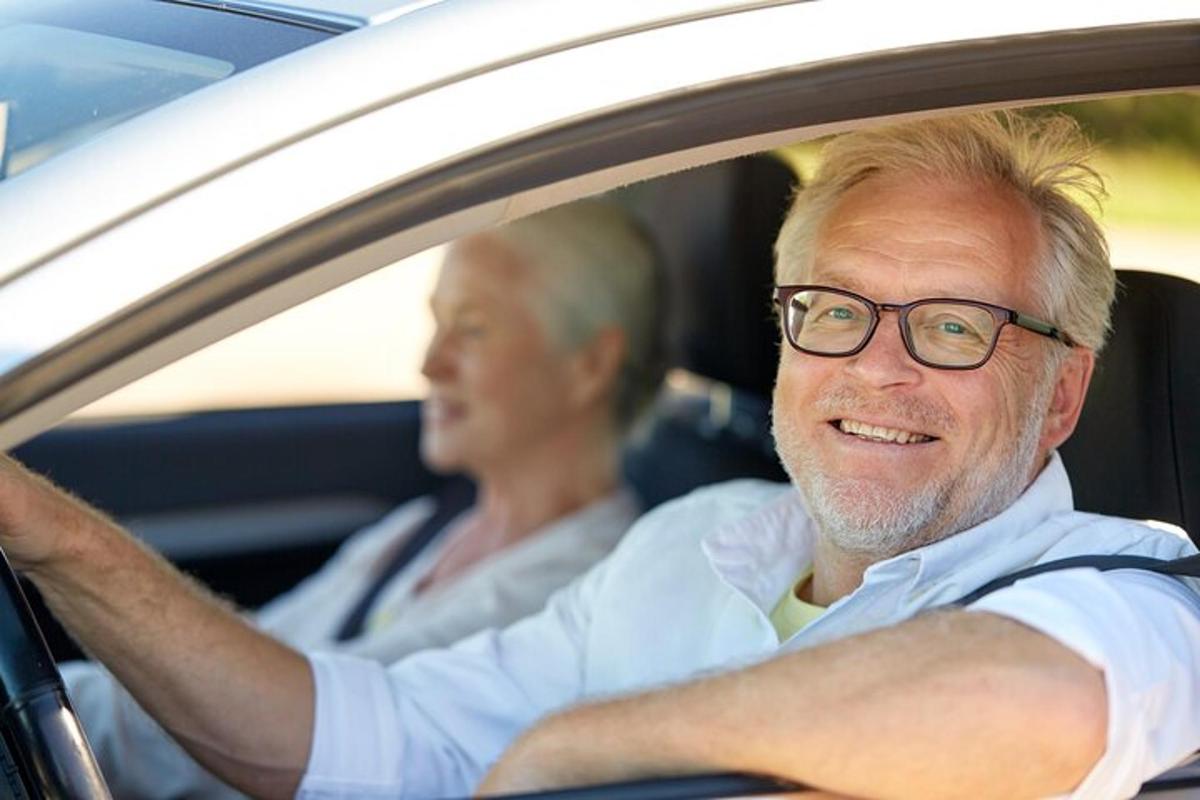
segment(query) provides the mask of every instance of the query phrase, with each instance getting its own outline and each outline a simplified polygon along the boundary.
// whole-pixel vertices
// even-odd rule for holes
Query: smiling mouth
[[[937,437],[917,432],[874,425],[849,419],[830,420],[830,424],[844,434],[853,436],[868,441],[901,445],[926,443],[937,440]]]

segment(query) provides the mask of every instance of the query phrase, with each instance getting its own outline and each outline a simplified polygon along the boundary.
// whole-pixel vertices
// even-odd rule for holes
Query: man
[[[338,655],[302,656],[258,635],[142,551],[120,531],[10,466],[0,483],[1,543],[77,635],[195,755],[232,781],[263,795],[428,797],[464,794],[490,769],[483,790],[516,790],[639,776],[733,769],[770,773],[853,796],[1121,796],[1200,745],[1200,601],[1176,580],[1135,572],[1064,571],[1032,578],[959,611],[936,610],[988,581],[1028,565],[1086,552],[1173,556],[1192,551],[1190,544],[1136,523],[1075,513],[1064,469],[1054,450],[1074,429],[1104,332],[1114,284],[1100,231],[1062,189],[1089,184],[1090,171],[1055,155],[1075,135],[1067,123],[978,116],[912,124],[847,136],[831,148],[822,171],[790,213],[777,247],[784,346],[774,401],[777,441],[795,488],[743,482],[703,491],[645,517],[611,557],[558,595],[534,618],[384,667]]]

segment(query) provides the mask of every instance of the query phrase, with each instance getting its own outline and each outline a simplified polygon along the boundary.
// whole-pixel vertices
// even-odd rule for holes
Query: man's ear
[[[588,342],[572,355],[570,396],[577,407],[589,405],[601,400],[607,403],[607,399],[615,389],[618,376],[626,356],[627,344],[625,333],[617,327],[607,327],[602,329]]]
[[[1043,425],[1040,446],[1044,453],[1059,447],[1073,432],[1079,419],[1095,364],[1095,354],[1089,349],[1076,345],[1057,370],[1051,401]]]

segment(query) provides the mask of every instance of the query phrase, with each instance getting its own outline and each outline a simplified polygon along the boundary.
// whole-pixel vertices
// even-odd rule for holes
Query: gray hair
[[[1105,194],[1103,179],[1087,162],[1093,149],[1073,119],[1060,114],[1029,117],[1001,111],[911,122],[853,132],[832,140],[824,149],[821,167],[812,183],[796,196],[776,242],[776,281],[800,280],[811,269],[814,243],[820,227],[843,193],[871,175],[883,172],[950,178],[1012,188],[1038,215],[1046,244],[1038,272],[1043,312],[1078,343],[1099,352],[1110,329],[1110,310],[1115,291],[1115,280],[1104,235],[1094,218],[1071,195],[1084,195],[1098,207]]]
[[[665,371],[665,337],[660,306],[664,300],[664,272],[656,247],[642,227],[623,209],[610,202],[589,199],[559,206],[495,229],[491,232],[515,250],[536,273],[540,289],[533,307],[552,341],[569,350],[583,346],[608,325],[623,330],[626,340],[626,356],[616,383],[614,418],[619,433],[628,432],[656,397]]]

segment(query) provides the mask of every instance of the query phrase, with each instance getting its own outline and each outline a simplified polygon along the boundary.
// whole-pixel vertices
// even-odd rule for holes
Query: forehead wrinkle
[[[992,293],[969,281],[964,281],[950,275],[940,274],[936,277],[937,289],[917,290],[905,289],[902,294],[911,296],[897,297],[878,297],[879,290],[855,275],[817,258],[809,277],[813,283],[830,285],[855,292],[878,302],[908,301],[936,297],[959,298],[1004,304],[1005,298],[990,297]],[[871,248],[846,246],[845,250],[854,251],[874,257],[881,257],[898,263],[908,276],[919,277],[921,267],[950,267],[957,271],[962,270],[964,266],[960,261],[927,257],[917,261],[898,258],[888,253]]]
[[[809,274],[812,283],[835,278],[840,286],[881,301],[887,299],[873,297],[879,290],[851,273],[857,273],[868,276],[881,269],[893,270],[906,286],[912,281],[918,287],[913,293],[925,297],[956,297],[986,301],[1004,305],[1013,300],[1006,291],[997,292],[989,277],[1009,274],[1017,265],[1007,263],[1012,253],[996,247],[965,247],[960,239],[905,236],[889,236],[887,242],[902,245],[898,248],[879,246],[877,236],[871,240],[842,242],[826,240],[819,245]],[[920,289],[922,276],[935,282],[936,289]],[[896,252],[908,244],[915,245],[914,252]],[[993,242],[988,236],[975,236],[980,243]],[[929,247],[931,242],[946,243],[946,247]],[[938,274],[928,274],[931,269]]]
[[[856,244],[854,240],[865,230],[868,239],[878,238],[880,226],[892,228],[888,235],[895,243],[902,245],[946,245],[957,248],[1005,250],[1011,250],[1020,239],[1007,224],[1001,231],[942,219],[936,215],[927,215],[924,219],[914,222],[883,214],[870,219],[854,218],[834,223],[817,242],[818,250],[831,237],[844,232],[849,233],[852,239],[848,246],[868,247],[860,242]]]

